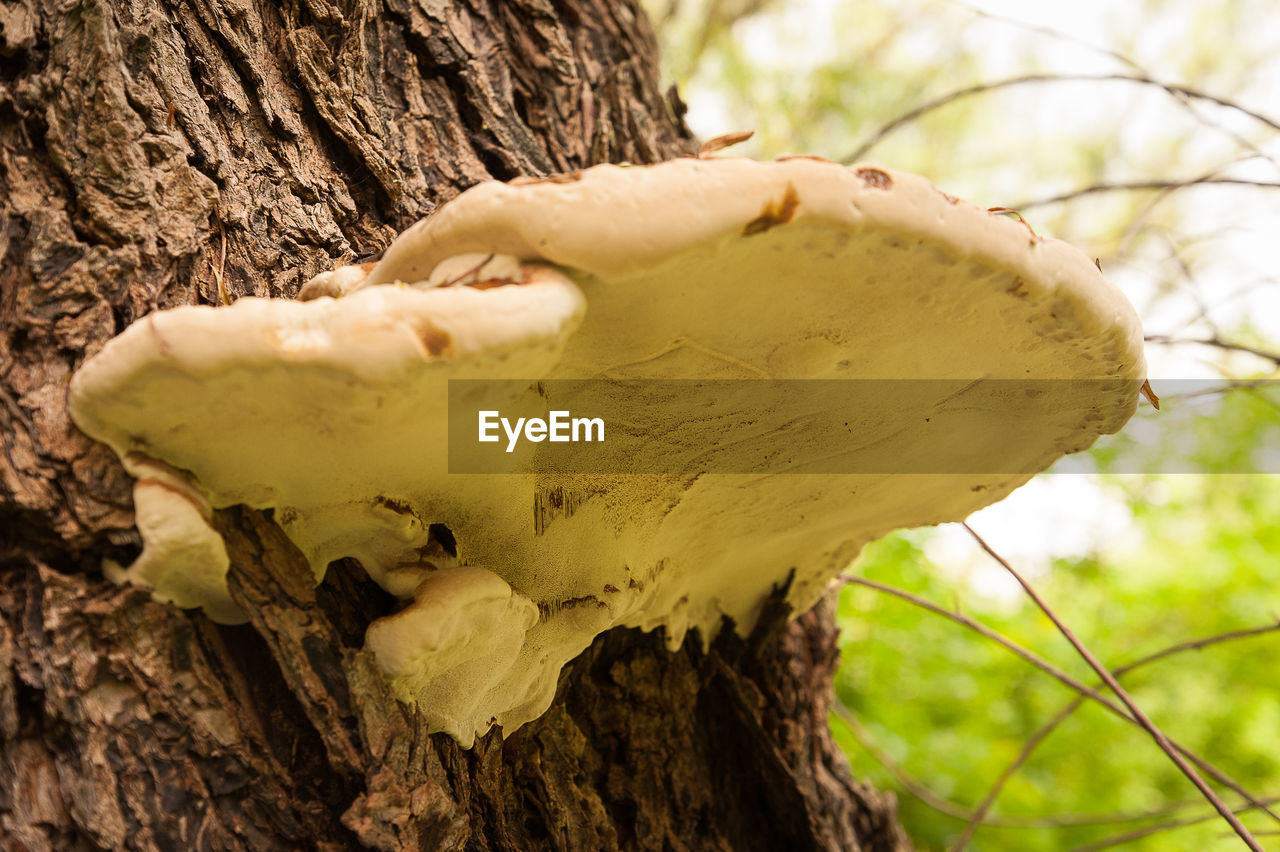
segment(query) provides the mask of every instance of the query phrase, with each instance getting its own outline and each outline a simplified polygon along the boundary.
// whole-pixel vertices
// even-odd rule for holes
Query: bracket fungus
[[[375,266],[319,275],[295,301],[243,298],[230,307],[185,307],[143,317],[86,363],[71,382],[71,412],[81,429],[117,450],[134,476],[144,555],[115,576],[153,588],[155,596],[230,622],[239,616],[225,589],[226,556],[205,523],[210,505],[268,507],[321,579],[330,561],[352,556],[405,606],[370,626],[366,641],[402,699],[417,702],[429,725],[467,745],[497,722],[508,733],[550,706],[560,668],[609,627],[663,628],[672,648],[694,627],[707,639],[727,620],[748,629],[771,590],[783,585],[796,612],[811,606],[866,543],[897,528],[957,520],[1002,497],[1057,459],[1119,429],[1134,411],[1145,370],[1137,315],[1085,254],[936,190],[924,179],[873,166],[845,167],[810,157],[760,163],[730,158],[677,160],[650,167],[597,166],[571,175],[475,186],[398,237]],[[846,433],[795,451],[807,471],[656,473],[621,468],[604,472],[461,473],[448,463],[450,379],[516,379],[518,389],[553,380],[846,380],[952,380],[919,404],[867,401]],[[1065,379],[1049,405],[1029,392],[968,393],[983,382]],[[665,439],[694,449],[715,441],[708,425],[692,416],[670,424]],[[854,476],[811,466],[846,446],[872,465]],[[445,524],[456,539],[457,554],[445,556],[428,536],[431,524]],[[907,456],[923,460],[914,473],[874,462]],[[528,405],[515,393],[483,405]]]

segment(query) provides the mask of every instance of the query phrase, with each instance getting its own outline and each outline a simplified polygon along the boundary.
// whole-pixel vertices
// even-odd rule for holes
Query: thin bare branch
[[[953,612],[907,591],[869,579],[855,576],[845,572],[839,578],[845,583],[863,586],[891,595],[962,625],[990,639],[1056,679],[1074,691],[1094,700],[1113,714],[1131,724],[1137,724],[1125,709],[1098,691],[1080,682],[1046,660],[987,626],[958,612]],[[1181,754],[1214,779],[1242,797],[1248,803],[1261,810],[1280,825],[1280,816],[1261,803],[1236,781],[1212,764],[1173,740],[1174,746]]]
[[[1129,57],[1117,51],[1102,47],[1046,26],[1037,25],[1020,19],[988,12],[960,0],[949,0],[952,4],[963,8],[976,16],[1034,33],[1046,36],[1054,40],[1081,47],[1100,55],[1108,57],[1139,72],[1145,70]]]
[[[871,588],[907,601],[917,606],[961,624],[995,642],[1057,680],[1069,688],[1094,700],[1118,716],[1130,722],[1134,722],[1126,711],[1102,693],[1086,685],[1050,662],[982,623],[961,613],[948,610],[932,602],[901,589],[869,579],[846,574],[840,576],[844,582]]]
[[[1280,188],[1280,182],[1227,177],[1200,177],[1184,180],[1148,180],[1117,182],[1102,182],[1055,195],[1026,201],[1010,206],[1023,211],[1052,204],[1070,201],[1089,195],[1110,192],[1149,191],[1152,190],[1173,191],[1189,187],[1203,185],[1221,185],[1258,187],[1272,189]]]
[[[961,849],[981,824],[993,824],[985,818],[1007,783],[1028,760],[1041,743],[1082,705],[1086,699],[1078,695],[1067,704],[1051,719],[1033,733],[1013,760],[1003,770],[974,811],[956,848]],[[1270,624],[1220,633],[1210,636],[1175,644],[1116,668],[1114,674],[1120,677],[1141,667],[1178,654],[1194,650],[1198,651],[1219,644],[1263,635],[1280,631],[1280,621]]]
[[[1263,635],[1280,631],[1280,621],[1270,623],[1250,628],[1243,628],[1193,640],[1189,640],[1169,646],[1116,668],[1113,673],[1118,677],[1122,676],[1142,667],[1169,657],[1192,650],[1199,651],[1216,645],[1248,638],[1253,638]]]
[[[969,820],[974,812],[939,795],[906,772],[890,755],[876,744],[869,733],[846,704],[838,698],[834,702],[833,710],[848,728],[851,734],[873,759],[887,769],[907,792],[929,807],[941,813],[959,820]]]
[[[737,22],[752,17],[767,9],[774,0],[746,0],[736,5],[720,2],[714,2],[704,5],[696,34],[688,50],[688,55],[682,58],[684,67],[675,74],[676,79],[686,79],[690,77],[717,36],[732,29]]]
[[[1041,74],[1023,75],[961,88],[921,104],[883,125],[841,162],[848,164],[858,161],[883,139],[900,127],[963,98],[998,90],[1024,85],[1069,82],[1127,82],[1157,87],[1174,97],[1200,100],[1235,110],[1280,133],[1280,122],[1226,99],[1180,85],[1163,82],[1145,74]]]
[[[1210,338],[1190,339],[1181,339],[1166,335],[1148,335],[1144,337],[1145,342],[1163,345],[1181,345],[1194,344],[1250,354],[1265,360],[1271,361],[1275,366],[1280,367],[1280,353],[1248,345],[1225,340],[1215,333]]]
[[[959,852],[964,849],[980,825],[984,823],[987,815],[1007,783],[1026,762],[1037,747],[1067,718],[1084,702],[1084,698],[1077,696],[1072,702],[1047,723],[1037,730],[1023,746],[1018,755],[1001,773],[975,809],[960,836],[952,847],[952,852]]]
[[[1148,223],[1155,209],[1182,187],[1175,186],[1155,190],[1155,194],[1143,204],[1143,209],[1133,216],[1120,240],[1121,252],[1125,251],[1127,246],[1142,232],[1148,227]],[[1274,159],[1262,152],[1258,152],[1249,157],[1239,158],[1232,162],[1223,163],[1199,176],[1196,180],[1206,181],[1211,179],[1223,177],[1223,173],[1230,167],[1259,157],[1279,166]]]
[[[1166,821],[1140,828],[1075,848],[1072,852],[1093,852],[1118,846],[1152,835],[1216,819],[1220,816],[1214,811],[1208,811],[1197,816]],[[1280,801],[1280,796],[1271,796],[1261,800],[1269,805]],[[1251,806],[1243,806],[1235,809],[1234,813],[1242,813],[1250,810]],[[1262,834],[1271,832],[1258,832]]]
[[[1247,846],[1255,852],[1263,852],[1262,847],[1234,813],[1181,754],[1163,732],[1132,699],[1114,676],[1075,635],[1039,595],[1034,588],[967,523],[962,523],[964,527],[987,554],[1004,568],[1024,589],[1028,595],[1125,706],[1134,719],[1142,726],[1178,768],[1206,798]]]
[[[977,16],[1048,37],[1057,41],[1078,46],[1100,55],[1110,58],[1134,71],[1140,76],[1148,77],[1152,76],[1149,71],[1130,57],[1118,51],[1102,47],[1051,28],[1032,24],[1019,19],[988,13],[959,0],[949,0],[954,4],[966,9]],[[1184,95],[1173,95],[1179,104],[1199,123],[1223,133],[1242,148],[1274,164],[1275,160],[1259,148],[1255,143],[1229,128],[1217,123],[1202,115],[1196,109],[1193,101]]]
[[[1224,380],[1222,384],[1193,391],[1167,395],[1164,399],[1166,403],[1172,400],[1183,400],[1217,396],[1224,396],[1230,392],[1239,391],[1255,392],[1255,397],[1266,402],[1272,402],[1257,391],[1276,386],[1277,382],[1276,378],[1259,378],[1257,379]]]
[[[837,697],[832,710],[861,747],[878,763],[893,775],[905,791],[929,807],[956,820],[968,821],[974,817],[976,811],[942,796],[914,777],[886,751],[876,744],[870,732],[858,720],[853,710]],[[1198,797],[1143,811],[1125,811],[1105,813],[1072,813],[1041,815],[1013,815],[981,819],[982,824],[989,828],[1018,829],[1099,826],[1155,820],[1170,816],[1188,807],[1202,803],[1202,799]]]

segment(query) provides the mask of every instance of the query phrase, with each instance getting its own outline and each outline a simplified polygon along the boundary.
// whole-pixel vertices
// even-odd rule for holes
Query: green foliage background
[[[1096,489],[1116,496],[1128,533],[1121,542],[1092,541],[1071,557],[1049,559],[1033,582],[1069,626],[1111,668],[1182,643],[1235,631],[1259,632],[1165,657],[1124,676],[1124,685],[1165,732],[1228,774],[1257,798],[1280,797],[1280,631],[1266,631],[1280,619],[1280,475],[1253,471],[1280,470],[1280,391],[1252,380],[1277,378],[1280,348],[1273,239],[1280,231],[1280,132],[1271,120],[1280,117],[1280,23],[1271,2],[1147,1],[1098,17],[1097,34],[1085,39],[988,16],[960,3],[923,0],[650,0],[670,76],[693,107],[689,119],[703,136],[753,128],[757,137],[732,152],[764,158],[797,151],[843,160],[894,117],[963,87],[1031,74],[1140,77],[1186,88],[1195,95],[1133,80],[1083,80],[1018,84],[957,99],[895,129],[872,147],[866,158],[928,176],[942,188],[986,205],[1020,207],[1038,232],[1070,240],[1090,251],[1140,308],[1151,340],[1152,375],[1220,377],[1208,398],[1165,401],[1187,419],[1167,440],[1140,442],[1122,435],[1092,452]],[[940,616],[871,588],[849,585],[840,598],[843,658],[836,691],[852,722],[833,714],[833,727],[857,775],[899,793],[903,821],[920,849],[951,849],[971,811],[1035,732],[1075,697],[1068,688],[991,641]],[[1047,737],[1006,785],[967,848],[981,850],[1133,849],[1210,850],[1244,847],[1146,734],[1087,702]],[[1094,675],[1031,602],[981,594],[961,566],[937,564],[926,550],[935,530],[901,532],[868,548],[851,571],[974,617],[1091,685]],[[1265,848],[1280,848],[1280,823],[1248,809],[1241,816]],[[1175,185],[1138,191],[1107,188],[1134,180]],[[1065,202],[1038,204],[1035,200],[1087,189]],[[1219,785],[1218,792],[1234,807],[1242,800]],[[1206,186],[1196,178],[1239,182]]]

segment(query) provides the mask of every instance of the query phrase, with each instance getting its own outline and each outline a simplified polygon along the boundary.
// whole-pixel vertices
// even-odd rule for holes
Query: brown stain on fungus
[[[872,167],[860,167],[855,172],[856,176],[859,177],[866,186],[871,188],[885,190],[891,189],[893,185],[892,179],[887,173],[880,169]]]
[[[590,595],[550,601],[538,601],[537,605],[541,618],[544,620],[562,611],[583,607],[594,607],[600,609],[608,609],[608,604]]]
[[[776,202],[767,202],[758,217],[752,220],[745,225],[742,232],[742,236],[751,236],[763,233],[776,226],[786,224],[793,219],[799,204],[799,198],[793,185],[788,183],[786,191],[781,199]]]
[[[448,332],[431,325],[425,325],[418,331],[418,336],[427,353],[433,357],[448,356],[452,351],[452,337]]]
[[[551,522],[558,518],[571,518],[585,498],[577,492],[558,486],[540,489],[534,496],[533,506],[535,535],[542,535]]]
[[[159,487],[189,503],[199,508],[199,504],[193,499],[191,493],[166,480],[152,477],[143,476],[136,480],[135,485],[150,485]]]
[[[785,162],[793,160],[807,160],[825,163],[833,163],[834,161],[824,157],[816,155],[796,154],[784,154],[776,157],[775,162]]]
[[[510,285],[519,285],[525,283],[524,281],[502,278],[492,278],[473,282],[463,285],[469,288],[479,290],[487,290]]]
[[[409,516],[417,516],[410,504],[404,501],[394,499],[385,495],[379,495],[373,499],[374,505],[383,507],[397,514]]]

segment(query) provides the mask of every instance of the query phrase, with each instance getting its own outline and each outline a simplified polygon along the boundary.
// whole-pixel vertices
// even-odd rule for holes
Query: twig
[[[848,727],[850,732],[862,747],[868,751],[874,760],[886,768],[898,781],[906,791],[931,808],[959,820],[967,820],[972,817],[973,811],[942,797],[918,781],[909,774],[886,752],[875,744],[869,734],[846,704],[837,697],[833,706],[834,712]]]
[[[1001,773],[976,808],[957,841],[952,847],[952,852],[959,852],[964,849],[986,817],[1005,785],[1029,758],[1036,748],[1078,707],[1084,702],[1084,698],[1078,696],[1051,720],[1036,731],[1024,745],[1017,756]]]
[[[1094,53],[1114,59],[1140,73],[1144,72],[1143,68],[1131,58],[1119,52],[1067,34],[1046,26],[1037,25],[1017,18],[990,13],[961,0],[950,0],[952,4],[965,9],[976,16],[1001,23],[1030,32],[1046,36],[1052,39],[1084,48]]]
[[[1190,640],[1175,644],[1116,668],[1113,673],[1118,677],[1131,672],[1139,668],[1174,655],[1192,650],[1201,650],[1215,645],[1246,638],[1250,638],[1274,632],[1280,631],[1280,620],[1266,625],[1229,631],[1198,639]]]
[[[1164,401],[1193,399],[1205,397],[1223,396],[1234,391],[1251,391],[1255,392],[1278,384],[1276,378],[1259,378],[1257,379],[1225,379],[1222,384],[1209,387],[1198,390],[1166,395]],[[1269,402],[1265,396],[1258,394],[1257,398]]]
[[[1140,828],[1075,848],[1072,852],[1094,852],[1134,841],[1150,835],[1216,819],[1218,814],[1211,811],[1197,816],[1171,820]],[[1262,800],[1268,805],[1280,801],[1280,796],[1272,796]],[[1249,805],[1235,809],[1236,814],[1250,810]],[[1258,832],[1262,834],[1270,832]]]
[[[1073,37],[1048,27],[1043,27],[1015,18],[991,14],[958,0],[949,0],[954,4],[966,9],[975,15],[1045,36],[1065,43],[1077,45],[1100,55],[1108,57],[1131,69],[1141,76],[1150,76],[1150,72],[1130,57],[1120,52],[1099,46],[1085,40]],[[1229,128],[1211,121],[1196,110],[1190,99],[1184,95],[1174,95],[1175,99],[1197,122],[1205,126],[1218,130],[1243,148],[1275,165],[1275,160],[1260,149],[1250,140]]]
[[[1049,675],[1074,691],[1086,695],[1127,721],[1134,721],[1125,711],[1096,689],[1091,688],[1048,661],[989,627],[961,613],[948,610],[932,602],[895,587],[872,580],[843,573],[840,578],[848,583],[869,587],[912,603],[917,606],[956,622],[990,639]]]
[[[1025,210],[1073,200],[1087,195],[1108,192],[1116,192],[1158,190],[1167,191],[1176,190],[1191,186],[1214,184],[1221,185],[1247,186],[1267,188],[1280,188],[1280,182],[1252,180],[1242,178],[1220,177],[1200,177],[1181,181],[1175,180],[1154,180],[1098,183],[1052,196],[1025,201],[1011,206],[1021,210]]]
[[[1123,708],[1097,690],[1080,682],[1046,660],[987,626],[960,613],[950,611],[932,602],[901,589],[869,579],[844,573],[839,576],[843,582],[867,587],[894,596],[960,624],[990,639],[1059,681],[1072,690],[1093,700],[1117,717],[1131,724],[1138,724]],[[1171,741],[1179,752],[1220,783],[1239,795],[1251,805],[1261,810],[1274,821],[1280,824],[1280,816],[1260,802],[1237,782],[1213,765],[1176,742]]]
[[[851,735],[874,759],[893,775],[906,791],[927,806],[954,819],[966,821],[973,819],[977,812],[940,795],[911,775],[883,749],[876,745],[869,731],[860,723],[852,710],[837,697],[832,707],[837,716],[848,728]],[[1188,806],[1203,801],[1198,797],[1193,800],[1172,803],[1158,809],[1140,812],[1062,814],[1039,816],[1010,816],[981,820],[983,826],[1011,829],[1073,827],[1107,825],[1151,820],[1170,815]]]
[[[494,253],[490,253],[473,266],[468,268],[464,271],[453,278],[446,281],[439,285],[439,289],[448,288],[458,284],[469,277],[477,275],[496,255]]]
[[[1179,345],[1190,344],[1206,346],[1232,351],[1247,353],[1271,362],[1280,368],[1280,353],[1225,340],[1215,334],[1209,338],[1195,339],[1181,339],[1166,335],[1148,335],[1144,337],[1145,342],[1167,345]]]
[[[1280,133],[1280,122],[1225,99],[1179,85],[1164,83],[1144,74],[1029,74],[961,88],[929,101],[914,108],[883,125],[842,162],[848,164],[858,161],[872,148],[899,127],[962,98],[997,90],[1027,84],[1092,81],[1120,81],[1155,86],[1175,97],[1186,97],[1204,101],[1236,110]]]
[[[1037,747],[1084,703],[1084,697],[1076,696],[1051,719],[1034,732],[1014,759],[1004,769],[975,809],[956,848],[962,848],[981,824],[988,824],[986,816],[1006,784],[1029,759]],[[1175,644],[1116,668],[1114,674],[1118,678],[1141,667],[1186,651],[1199,650],[1225,642],[1254,637],[1280,630],[1280,621],[1274,623],[1252,628],[1246,628]]]
[[[974,530],[966,522],[964,527],[986,553],[1009,572],[1041,610],[1126,707],[1132,716],[1148,733],[1173,762],[1222,816],[1247,846],[1255,852],[1264,851],[1240,820],[1178,751],[1168,738],[1132,699],[1115,678],[1059,618],[1029,583]]]

